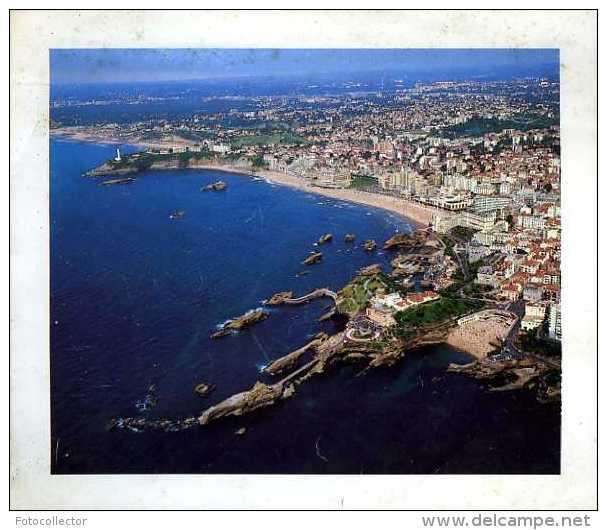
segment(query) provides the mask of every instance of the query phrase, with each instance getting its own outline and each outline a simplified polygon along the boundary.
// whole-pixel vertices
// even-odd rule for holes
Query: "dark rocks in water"
[[[347,244],[348,243],[354,242],[355,238],[355,235],[350,233],[345,235],[344,240]]]
[[[202,187],[200,191],[222,191],[226,189],[227,188],[227,184],[223,181],[217,181],[215,182],[210,184]]]
[[[333,235],[329,233],[323,235],[318,239],[317,243],[319,244],[323,244],[328,242],[332,240],[333,239]]]
[[[276,293],[271,296],[268,300],[264,301],[264,304],[270,306],[283,304],[285,300],[292,299],[293,295],[292,291],[282,291]]]
[[[210,335],[211,339],[216,339],[227,336],[231,334],[231,333],[230,329],[222,328]]]
[[[101,183],[102,186],[116,185],[125,184],[131,183],[136,181],[136,179],[132,177],[126,177],[124,178],[119,178],[106,180]]]
[[[301,263],[305,265],[310,265],[315,264],[321,261],[323,255],[319,252],[313,252]]]
[[[196,384],[195,390],[194,388],[195,393],[202,397],[206,396],[209,394],[216,388],[215,385],[210,384],[202,382],[197,385]]]
[[[364,250],[368,251],[369,252],[374,251],[377,245],[375,241],[376,240],[368,239],[370,240],[366,240],[363,245]]]
[[[199,425],[197,418],[193,417],[175,420],[165,419],[149,419],[141,418],[117,418],[110,420],[107,426],[108,430],[124,429],[133,432],[142,432],[146,430],[159,430],[167,432],[176,432],[186,430]]]
[[[155,407],[158,403],[157,390],[155,384],[150,384],[148,388],[145,396],[143,399],[136,402],[135,406],[140,412],[144,412],[149,410]]]
[[[238,331],[260,321],[264,320],[269,317],[269,313],[261,309],[255,309],[233,319],[229,320],[221,326],[219,330],[210,336],[214,339],[223,337],[231,333],[231,331]]]
[[[177,210],[175,211],[169,215],[169,219],[174,220],[182,219],[184,217],[185,213],[185,211]]]

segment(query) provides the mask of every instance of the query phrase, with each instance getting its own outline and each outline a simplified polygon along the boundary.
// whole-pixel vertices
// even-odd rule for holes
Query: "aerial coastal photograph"
[[[561,471],[561,183],[559,50],[530,48],[444,49],[191,49],[55,49],[50,50],[49,150],[50,264],[50,468],[52,474],[498,474],[558,475]]]

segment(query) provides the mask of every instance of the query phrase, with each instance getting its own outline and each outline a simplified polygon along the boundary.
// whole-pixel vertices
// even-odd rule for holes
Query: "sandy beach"
[[[268,183],[287,186],[308,192],[323,196],[382,209],[406,218],[411,223],[413,228],[426,227],[431,221],[434,209],[406,199],[372,193],[354,189],[337,189],[314,186],[304,179],[286,173],[267,170],[255,170],[254,175],[264,179]],[[78,141],[111,144],[118,144],[124,142],[144,148],[155,147],[166,147],[170,145],[163,142],[145,144],[131,140],[120,139],[103,134],[91,134],[89,129],[81,130],[74,128],[51,130],[51,136]],[[248,168],[232,164],[220,163],[209,163],[208,160],[201,163],[191,163],[190,168],[195,169],[208,169],[226,171],[250,176],[254,173]],[[177,145],[172,142],[170,146]]]
[[[352,189],[340,189],[326,188],[315,186],[303,179],[286,173],[267,170],[256,170],[254,175],[263,179],[270,184],[283,185],[319,195],[386,210],[405,218],[411,223],[413,228],[426,227],[431,221],[434,210],[409,200]],[[241,167],[225,164],[206,164],[195,164],[191,168],[218,170],[249,175],[253,175],[252,171]]]

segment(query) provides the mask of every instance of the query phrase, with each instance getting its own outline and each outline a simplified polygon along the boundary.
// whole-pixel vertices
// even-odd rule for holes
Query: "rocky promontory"
[[[248,327],[269,317],[269,313],[268,313],[262,309],[254,309],[240,316],[230,320],[221,325],[218,331],[214,332],[210,337],[214,339],[220,338],[228,335],[233,331],[238,331],[244,328]]]
[[[137,173],[138,169],[135,167],[128,166],[122,167],[117,166],[109,161],[95,168],[84,173],[84,176],[93,178],[96,177],[112,176],[117,175],[127,175]]]
[[[302,347],[297,349],[292,352],[277,359],[263,369],[265,373],[273,375],[277,374],[288,368],[292,368],[303,355],[305,353],[316,348],[326,340],[328,339],[328,334],[321,332],[314,337],[314,339]]]
[[[391,250],[397,248],[408,246],[411,246],[415,244],[415,239],[407,234],[397,233],[384,242],[383,249],[386,250]]]
[[[291,384],[287,386],[279,383],[272,385],[268,385],[258,381],[254,385],[251,389],[234,395],[215,405],[205,410],[198,419],[200,425],[205,425],[219,418],[232,415],[237,416],[246,414],[256,409],[274,404],[278,400],[289,397],[294,391]]]
[[[540,401],[550,401],[560,398],[560,384],[548,382],[551,374],[555,372],[555,368],[538,359],[528,357],[520,359],[506,359],[494,360],[491,356],[465,365],[450,364],[448,368],[449,372],[465,374],[479,380],[485,381],[492,391],[506,391],[520,389],[535,389]]]

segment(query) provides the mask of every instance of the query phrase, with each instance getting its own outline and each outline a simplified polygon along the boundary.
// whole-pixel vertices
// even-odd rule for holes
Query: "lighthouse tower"
[[[115,158],[113,159],[117,162],[120,162],[121,160],[120,150],[118,147],[116,151],[117,154]]]

